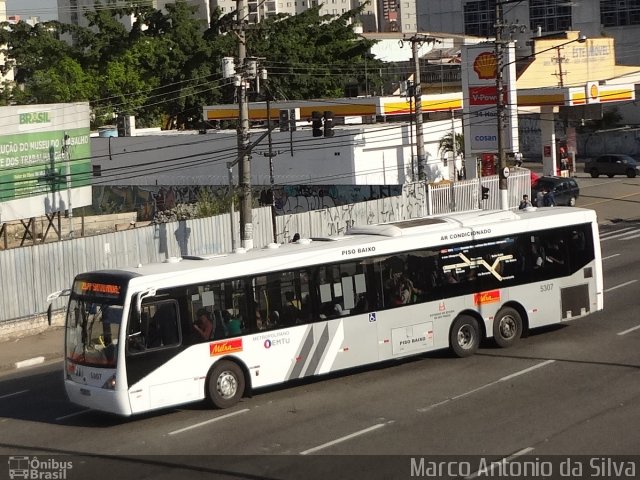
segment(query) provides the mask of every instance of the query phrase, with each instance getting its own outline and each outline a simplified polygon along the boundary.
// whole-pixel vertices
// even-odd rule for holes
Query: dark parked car
[[[606,175],[611,178],[615,175],[625,175],[630,178],[633,178],[640,173],[640,167],[634,158],[625,154],[605,154],[593,159],[586,161],[584,168],[585,173],[589,173],[594,179],[601,175]]]
[[[553,193],[554,199],[556,205],[575,206],[577,200],[579,196],[579,187],[574,178],[547,176],[541,176],[532,187],[532,201],[535,202],[537,197],[538,192],[548,191]],[[536,205],[534,202],[534,206],[540,207],[545,205]]]

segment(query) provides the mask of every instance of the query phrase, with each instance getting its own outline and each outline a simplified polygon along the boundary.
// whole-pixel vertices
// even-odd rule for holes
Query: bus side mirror
[[[47,317],[48,325],[51,326],[52,318],[52,302],[56,299],[62,296],[69,296],[71,292],[71,289],[65,289],[60,291],[54,292],[47,296],[47,301],[49,305],[47,309]]]
[[[151,297],[156,295],[156,290],[155,288],[151,288],[137,295],[136,296],[136,309],[138,313],[139,315],[141,311],[141,306],[143,299],[147,297]]]

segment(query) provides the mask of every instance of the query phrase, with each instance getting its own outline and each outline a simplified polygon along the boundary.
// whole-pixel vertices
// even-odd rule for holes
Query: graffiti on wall
[[[401,185],[398,195],[393,196],[387,195],[374,199],[357,203],[351,203],[323,209],[316,212],[317,219],[308,223],[304,222],[300,223],[296,216],[291,215],[284,216],[284,223],[277,233],[278,241],[287,242],[297,233],[304,237],[324,237],[344,234],[354,225],[385,223],[405,220],[424,216],[426,212],[426,185],[421,183]]]
[[[201,186],[93,186],[93,209],[96,214],[110,214],[137,211],[139,221],[152,220],[157,212],[168,210],[180,204],[191,204],[197,201],[199,192],[203,189],[208,189],[214,198],[224,198],[228,193],[228,188],[224,186],[205,187]],[[301,185],[299,186],[277,186],[274,190],[274,202],[277,215],[291,214],[335,207],[400,195],[402,187],[398,185],[337,185]],[[271,192],[269,188],[255,187],[252,193],[257,207],[271,204]]]

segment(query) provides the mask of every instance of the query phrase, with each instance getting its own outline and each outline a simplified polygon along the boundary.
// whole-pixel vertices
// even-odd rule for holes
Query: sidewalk
[[[13,370],[27,368],[31,366],[39,365],[49,361],[62,360],[64,356],[64,327],[53,326],[40,333],[21,336],[0,341],[0,374]]]

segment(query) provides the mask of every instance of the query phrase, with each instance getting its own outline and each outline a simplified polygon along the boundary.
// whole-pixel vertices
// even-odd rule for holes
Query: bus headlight
[[[116,376],[114,373],[102,386],[103,390],[104,389],[114,390],[116,385]]]

